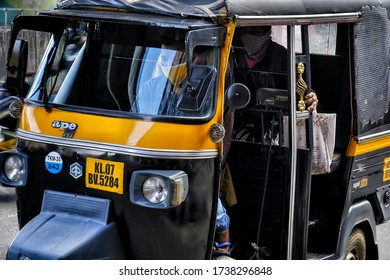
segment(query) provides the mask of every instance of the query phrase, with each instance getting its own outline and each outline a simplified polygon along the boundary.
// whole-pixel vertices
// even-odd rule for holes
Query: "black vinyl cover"
[[[138,12],[147,12],[168,15],[173,15],[185,17],[210,18],[218,17],[227,14],[224,0],[148,0],[59,0],[57,3],[57,7],[61,9],[66,8],[88,8],[95,7],[114,8]]]
[[[293,15],[337,13],[359,12],[365,6],[381,6],[390,9],[390,0],[346,0],[344,1],[336,0],[242,0],[59,0],[56,7],[60,9],[73,8],[90,8],[95,7],[121,9],[131,11],[137,11],[179,16],[186,17],[191,17],[212,18],[228,16],[233,18],[235,15],[244,16],[273,15]]]

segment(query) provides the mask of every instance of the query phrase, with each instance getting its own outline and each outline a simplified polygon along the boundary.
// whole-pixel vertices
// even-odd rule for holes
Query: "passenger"
[[[265,100],[273,102],[271,96],[263,96],[264,93],[272,95],[272,91],[264,89],[267,88],[280,89],[279,93],[283,94],[283,90],[287,90],[287,49],[272,40],[271,33],[272,33],[271,26],[258,26],[256,27],[249,27],[239,28],[237,32],[239,38],[244,48],[237,58],[238,71],[236,71],[236,81],[244,84],[250,89],[251,95],[251,100],[249,105],[252,109]],[[282,121],[275,121],[276,115],[265,113],[261,115],[254,111],[237,111],[235,118],[235,126],[233,136],[234,139],[248,142],[278,145],[283,145],[283,139],[279,133],[280,129],[276,125]],[[318,104],[318,99],[316,93],[313,91],[304,96],[300,103],[300,109],[302,104],[308,106],[307,110],[315,111]],[[278,104],[283,107],[283,99],[279,98]],[[286,107],[288,102],[285,102]]]
[[[241,39],[244,46],[245,51],[241,53],[238,59],[238,67],[242,67],[248,69],[272,72],[272,74],[255,73],[251,71],[250,75],[244,74],[238,74],[237,81],[241,82],[248,86],[252,91],[261,88],[270,88],[287,89],[287,80],[286,76],[280,73],[287,71],[287,51],[284,47],[273,41],[271,35],[272,31],[271,26],[260,26],[258,27],[246,27],[239,30]],[[312,91],[305,96],[304,102],[309,106],[308,109],[312,111],[316,110],[318,103],[318,99],[315,93]],[[253,98],[252,98],[252,104],[257,101]]]

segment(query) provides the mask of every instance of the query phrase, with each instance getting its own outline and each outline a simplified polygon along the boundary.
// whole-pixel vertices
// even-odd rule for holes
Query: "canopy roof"
[[[390,9],[390,0],[289,0],[192,0],[59,0],[57,4],[57,8],[62,9],[89,8],[109,8],[125,10],[136,12],[147,12],[159,14],[172,15],[180,17],[203,18],[208,18],[213,19],[228,16],[232,18],[239,16],[266,16],[289,15],[309,15],[359,12],[363,6],[380,6]]]

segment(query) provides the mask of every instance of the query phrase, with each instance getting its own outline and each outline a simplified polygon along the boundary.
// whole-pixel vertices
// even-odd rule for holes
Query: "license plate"
[[[104,160],[92,158],[86,158],[86,187],[104,191],[117,193],[119,194],[123,194],[123,181],[124,163]]]

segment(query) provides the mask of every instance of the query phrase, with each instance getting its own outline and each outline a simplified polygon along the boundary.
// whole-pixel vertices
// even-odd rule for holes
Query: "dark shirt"
[[[287,89],[287,50],[282,46],[270,40],[264,57],[251,68],[247,67],[245,52],[240,53],[238,60],[238,70],[236,73],[236,81],[245,84],[249,89],[251,93],[251,100],[248,106],[248,110],[238,110],[235,115],[235,126],[233,134],[233,139],[266,144],[269,143],[279,144],[279,128],[272,125],[274,122],[273,115],[266,114],[261,117],[258,111],[250,111],[250,108],[256,107],[257,99],[257,93],[260,88],[266,88]]]
[[[238,66],[239,68],[237,72],[236,81],[245,84],[250,90],[252,96],[251,100],[251,104],[254,104],[256,97],[255,99],[256,90],[260,88],[270,88],[287,89],[287,50],[282,46],[272,41],[271,41],[263,58],[250,69],[248,69],[246,65],[245,52],[243,52],[239,55],[238,62]]]

